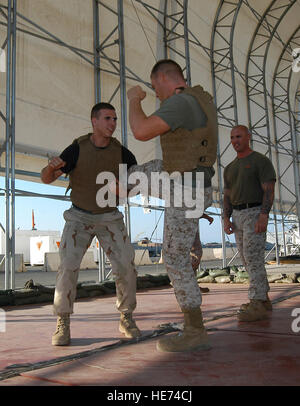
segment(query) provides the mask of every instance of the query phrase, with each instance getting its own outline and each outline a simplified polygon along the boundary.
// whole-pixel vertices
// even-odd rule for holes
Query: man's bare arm
[[[269,213],[273,204],[274,199],[274,195],[275,181],[270,181],[261,184],[263,191],[263,197],[261,211],[258,219],[255,225],[255,232],[258,233],[265,232],[267,229]]]
[[[60,177],[63,173],[60,168],[64,167],[66,163],[60,158],[59,157],[55,157],[51,159],[49,163],[46,167],[42,169],[41,174],[41,179],[44,183],[49,184],[53,182],[59,177]]]
[[[234,228],[233,224],[230,220],[231,215],[233,210],[230,198],[230,191],[228,188],[224,188],[223,210],[224,222],[224,230],[226,234],[232,234],[234,230]]]
[[[210,216],[205,213],[204,212],[201,218],[203,218],[209,221],[209,225],[210,224],[214,221],[214,218]]]
[[[233,210],[232,205],[230,199],[230,191],[228,188],[224,188],[224,198],[223,203],[224,219],[225,217],[229,219],[230,219]]]
[[[261,185],[264,193],[263,194],[263,198],[261,212],[262,214],[266,214],[269,215],[269,213],[273,204],[274,199],[274,195],[275,181],[268,181],[270,182],[266,182]]]
[[[141,101],[145,98],[146,94],[140,87],[141,86],[137,86],[130,89],[127,93],[129,101],[129,121],[131,129],[135,138],[141,141],[147,141],[170,130],[170,127],[159,117],[154,115],[147,117],[143,110],[141,105]]]

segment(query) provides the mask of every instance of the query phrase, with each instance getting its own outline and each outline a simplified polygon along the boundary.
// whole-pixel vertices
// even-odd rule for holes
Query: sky
[[[15,219],[16,229],[25,230],[31,230],[32,226],[32,210],[34,210],[35,227],[39,230],[54,230],[62,232],[64,225],[63,212],[71,206],[70,202],[62,201],[39,197],[16,197],[16,201],[15,206],[16,210]],[[142,208],[131,207],[130,211],[131,223],[131,239],[134,241],[147,237],[155,242],[162,242],[163,230],[163,213],[161,216],[161,211],[156,210],[152,210],[150,214],[145,214]],[[214,242],[221,242],[221,226],[219,216],[214,216],[214,222],[210,225],[206,219],[200,220],[200,238],[203,243]],[[42,194],[61,195],[63,196],[65,192],[64,188],[51,185],[47,185],[35,182],[29,182],[16,179],[16,189],[24,190]],[[0,221],[5,229],[5,198],[1,195],[0,200],[1,207],[0,214]],[[5,179],[2,175],[0,178],[0,188],[4,189]],[[136,203],[142,202],[137,197]],[[120,207],[120,211],[124,212],[123,207]],[[216,211],[217,209],[208,209]],[[234,241],[231,237],[230,241]]]

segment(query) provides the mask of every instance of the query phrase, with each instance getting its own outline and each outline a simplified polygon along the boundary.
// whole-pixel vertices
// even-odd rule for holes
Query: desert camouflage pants
[[[83,212],[72,207],[64,212],[65,225],[60,245],[60,264],[57,276],[54,300],[54,314],[69,313],[73,313],[73,304],[76,297],[76,288],[80,266],[83,257],[95,235],[104,250],[111,263],[112,269],[112,273],[115,279],[117,300],[116,304],[117,308],[120,312],[132,312],[136,306],[136,272],[134,264],[134,250],[129,240],[123,220],[123,215],[117,210],[109,213],[99,214],[96,215]]]
[[[165,207],[164,220],[163,251],[163,255],[164,261],[168,275],[172,283],[177,301],[181,308],[193,308],[198,307],[202,304],[202,299],[199,287],[193,269],[190,255],[199,227],[199,220],[200,216],[196,218],[186,218],[185,215],[187,209],[183,204],[183,207]],[[129,175],[137,170],[146,174],[148,179],[149,187],[148,193],[151,195],[150,184],[151,172],[162,172],[162,161],[157,159],[141,165],[135,165],[129,169],[128,174]],[[212,201],[212,189],[207,187],[204,191],[204,209],[210,206]],[[161,194],[152,197],[162,198]]]
[[[237,247],[240,253],[243,264],[249,275],[249,299],[266,300],[269,287],[266,271],[264,264],[266,233],[255,233],[254,228],[260,213],[261,206],[251,208],[238,211],[239,210],[233,210],[232,218],[234,226],[234,230]]]

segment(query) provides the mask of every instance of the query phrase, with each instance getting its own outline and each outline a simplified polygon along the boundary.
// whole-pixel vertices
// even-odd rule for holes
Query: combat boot
[[[264,301],[260,300],[251,299],[250,303],[247,304],[243,307],[241,307],[237,314],[237,317],[239,321],[243,321],[247,322],[256,321],[262,320],[268,318],[268,312],[264,304]]]
[[[70,315],[68,314],[59,314],[57,319],[57,323],[56,330],[52,337],[52,345],[57,346],[65,346],[70,344]]]
[[[184,316],[184,327],[183,331],[171,336],[164,337],[157,342],[157,350],[164,352],[181,352],[201,350],[206,350],[211,348],[209,344],[208,336],[203,323],[202,313],[200,307],[198,308],[186,309],[182,309]]]
[[[272,311],[272,303],[267,295],[267,300],[263,301],[261,301],[267,311]],[[252,300],[253,300],[255,299],[250,299],[250,302],[245,304],[242,304],[240,308],[240,311],[242,311],[246,309],[247,309],[247,308],[250,304]]]
[[[128,338],[136,338],[141,336],[141,333],[135,322],[132,317],[132,313],[122,313],[120,319],[119,327],[119,331],[124,334]]]

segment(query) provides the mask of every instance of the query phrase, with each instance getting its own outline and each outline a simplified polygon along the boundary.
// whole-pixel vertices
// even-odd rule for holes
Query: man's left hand
[[[259,233],[266,232],[268,223],[268,216],[267,214],[263,214],[261,213],[255,225],[255,233]]]
[[[127,91],[127,96],[129,100],[129,101],[135,98],[139,99],[141,102],[146,96],[146,92],[142,90],[142,88],[138,85],[133,87]]]

